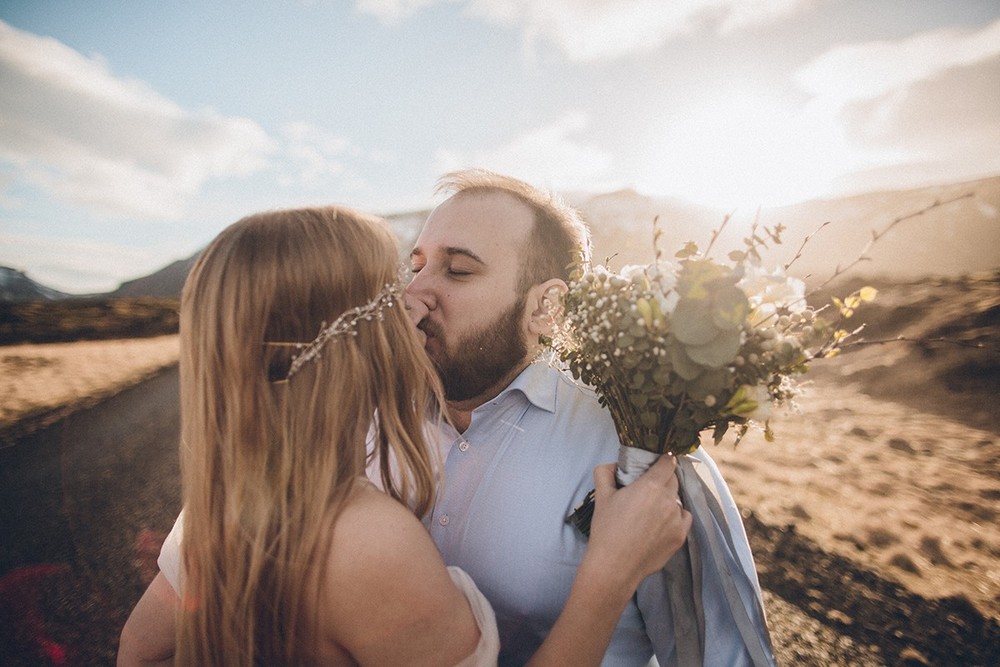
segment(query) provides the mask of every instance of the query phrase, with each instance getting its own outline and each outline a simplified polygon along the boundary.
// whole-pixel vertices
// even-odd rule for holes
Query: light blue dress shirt
[[[440,426],[444,473],[438,500],[425,522],[446,562],[468,572],[494,608],[501,640],[500,665],[522,665],[540,645],[564,606],[586,546],[585,538],[564,519],[593,487],[593,467],[617,460],[618,438],[609,413],[600,406],[594,392],[579,386],[561,372],[541,362],[529,366],[497,397],[474,410],[469,428],[461,435],[447,423]],[[707,543],[709,531],[715,531],[715,543],[727,545],[723,564],[707,559],[701,576],[705,623],[704,664],[731,667],[751,663],[720,584],[721,570],[733,581],[753,623],[753,631],[765,636],[759,585],[739,512],[726,485],[709,455],[700,448],[691,459],[721,509],[723,526],[712,515],[695,522],[691,535]],[[665,593],[666,575],[660,572],[644,581],[621,617],[604,660],[603,665],[646,665],[655,653],[662,667],[677,665],[671,609]],[[766,639],[761,640],[769,662],[774,662]]]

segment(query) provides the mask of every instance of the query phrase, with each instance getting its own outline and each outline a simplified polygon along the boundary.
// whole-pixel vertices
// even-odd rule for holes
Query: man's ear
[[[553,278],[531,288],[528,293],[526,310],[529,314],[528,328],[530,333],[536,336],[551,335],[555,321],[561,314],[561,297],[569,290],[564,280]]]

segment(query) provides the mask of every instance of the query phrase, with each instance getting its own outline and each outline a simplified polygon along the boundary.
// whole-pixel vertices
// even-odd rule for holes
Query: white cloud
[[[942,29],[920,33],[895,42],[882,41],[842,46],[831,50],[804,67],[795,76],[800,85],[815,96],[806,107],[811,113],[828,116],[841,126],[846,141],[869,158],[863,167],[838,179],[846,191],[875,187],[910,187],[988,175],[1000,170],[1000,87],[1000,20],[977,30]]]
[[[344,138],[327,132],[304,122],[296,122],[283,125],[279,131],[286,143],[283,154],[288,164],[279,176],[279,182],[284,186],[296,185],[306,187],[316,187],[344,175],[345,167],[341,159],[351,148],[350,142]]]
[[[621,57],[633,53],[654,50],[676,36],[707,28],[723,33],[776,20],[798,11],[818,0],[465,0],[464,6],[470,15],[491,23],[518,28],[529,46],[541,41],[552,43],[572,60],[583,61]],[[428,6],[457,0],[357,0],[358,10],[378,16],[386,22],[397,22]]]
[[[436,158],[436,172],[441,173],[464,168],[481,167],[523,179],[534,184],[554,189],[581,189],[605,187],[609,182],[613,158],[608,152],[586,142],[585,138],[590,122],[585,114],[574,111],[548,125],[521,134],[506,144],[495,149],[468,154],[453,150],[439,149]]]
[[[818,3],[817,0],[733,0],[726,2],[718,2],[718,11],[721,17],[719,25],[719,32],[727,33],[776,21],[795,13],[801,12]]]
[[[969,65],[986,60],[1000,53],[1000,20],[977,31],[965,31],[951,28],[920,33],[899,41],[881,41],[841,46],[832,49],[799,70],[795,78],[802,87],[827,104],[842,105],[852,101],[868,99],[896,91],[923,80],[930,79],[951,68]]]
[[[0,102],[0,159],[15,164],[22,179],[71,203],[104,213],[155,218],[177,218],[191,197],[211,178],[249,174],[263,167],[276,144],[254,121],[223,116],[210,111],[190,112],[162,96],[144,82],[116,77],[100,57],[87,57],[57,41],[15,29],[0,20],[0,79],[5,82]]]
[[[398,156],[394,151],[364,150],[349,139],[303,121],[283,124],[279,130],[282,141],[281,157],[276,166],[278,183],[286,188],[304,193],[317,192],[327,196],[334,192],[354,194],[373,189],[371,184],[359,174],[355,167],[392,164],[398,162]]]

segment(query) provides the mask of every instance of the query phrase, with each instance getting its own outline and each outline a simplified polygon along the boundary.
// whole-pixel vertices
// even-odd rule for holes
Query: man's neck
[[[531,363],[530,358],[526,358],[520,363],[511,368],[500,380],[475,397],[459,401],[447,401],[446,410],[449,420],[459,433],[463,433],[471,426],[472,413],[475,409],[499,395]]]

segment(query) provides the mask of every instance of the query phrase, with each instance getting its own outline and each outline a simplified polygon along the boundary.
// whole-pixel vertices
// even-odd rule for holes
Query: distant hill
[[[430,209],[421,210],[395,214],[384,216],[390,228],[397,237],[400,251],[401,259],[407,260],[425,220],[430,213]]]
[[[12,268],[0,266],[0,303],[12,303],[28,301],[50,301],[65,298],[69,295],[40,284],[31,279],[23,272]]]
[[[176,261],[151,274],[123,283],[115,290],[109,293],[108,296],[115,297],[170,297],[179,298],[186,278],[200,251],[186,259]]]
[[[713,248],[713,256],[721,256],[740,247],[754,220],[765,226],[784,225],[783,243],[765,254],[765,263],[783,265],[792,259],[808,235],[814,234],[790,270],[793,274],[819,281],[833,274],[838,265],[847,265],[861,254],[874,231],[882,231],[898,218],[923,210],[937,201],[945,201],[967,194],[973,195],[899,223],[864,254],[869,258],[845,275],[911,279],[927,276],[955,276],[1000,267],[1000,176],[978,180],[909,190],[877,192],[836,199],[811,201],[790,206],[735,212]],[[659,245],[668,260],[687,241],[695,241],[703,250],[725,217],[724,211],[695,206],[679,200],[650,198],[630,189],[569,201],[582,211],[592,228],[594,259],[599,262],[613,255],[612,267],[653,261],[653,219],[663,232]]]
[[[37,300],[14,302],[0,302],[0,345],[27,343],[57,343],[86,340],[126,339],[176,334],[179,326],[179,299],[171,297],[117,297],[89,296],[58,299],[49,301]]]
[[[179,298],[188,274],[201,252],[200,250],[188,258],[176,261],[151,274],[122,283],[118,288],[105,296],[111,297],[168,297]],[[429,211],[425,210],[385,216],[388,224],[399,240],[401,254],[407,256]]]
[[[765,226],[784,225],[783,243],[764,254],[766,264],[783,265],[793,258],[807,236],[814,234],[789,271],[817,283],[860,256],[873,232],[883,230],[894,220],[963,194],[973,195],[899,223],[866,253],[867,258],[844,276],[870,276],[896,280],[915,279],[927,276],[957,276],[1000,267],[1000,175],[979,180],[907,190],[875,192],[834,199],[820,199],[783,207],[731,211],[730,221],[712,249],[715,257],[740,247],[754,220]],[[653,219],[663,232],[659,245],[667,260],[688,241],[695,241],[704,250],[728,212],[700,206],[675,198],[654,198],[630,189],[598,194],[574,193],[564,195],[568,203],[580,210],[592,229],[594,261],[602,262],[609,258],[612,267],[653,261]],[[99,296],[130,298],[139,297],[179,297],[185,279],[199,253],[185,259],[178,260],[146,276],[122,283],[117,289]],[[70,296],[36,283],[19,271],[0,267],[0,302],[61,299]],[[402,258],[406,257],[429,210],[416,210],[385,216],[398,239]]]
[[[994,401],[982,399],[1000,394],[1000,273],[1000,269],[962,275],[912,281],[848,280],[841,294],[869,283],[879,290],[874,302],[860,305],[851,321],[865,327],[862,333],[845,347],[845,353],[834,359],[824,361],[809,374],[827,375],[841,382],[856,382],[869,395],[910,405],[918,410],[935,412],[983,430],[1000,433]]]

